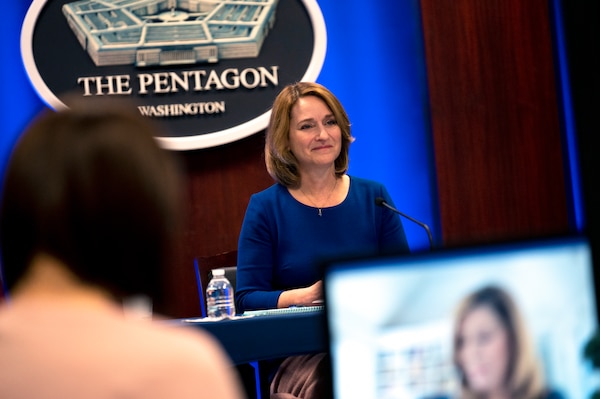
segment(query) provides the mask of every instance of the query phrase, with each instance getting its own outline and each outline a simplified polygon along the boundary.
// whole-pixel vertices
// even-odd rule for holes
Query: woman
[[[276,183],[268,189],[252,196],[248,205],[239,240],[236,301],[238,311],[288,307],[294,305],[310,305],[322,300],[318,265],[321,260],[331,257],[364,254],[376,254],[388,251],[409,251],[400,218],[392,212],[375,204],[375,198],[382,197],[389,203],[393,203],[385,187],[379,183],[347,175],[350,145],[353,140],[347,115],[337,98],[326,88],[316,83],[302,82],[285,87],[275,100],[266,136],[265,155],[267,170]]]
[[[138,296],[159,298],[163,270],[172,250],[179,222],[180,196],[179,176],[170,156],[158,147],[153,136],[162,134],[157,127],[134,112],[134,105],[110,99],[110,104],[85,101],[68,110],[44,113],[24,132],[11,156],[3,189],[0,213],[0,240],[4,278],[10,298],[0,305],[0,397],[5,398],[202,398],[243,398],[241,387],[223,351],[212,337],[199,331],[186,330],[144,318],[130,318],[122,304]]]
[[[458,310],[454,334],[454,362],[459,373],[462,393],[460,397],[464,399],[478,398],[485,399],[512,399],[516,398],[531,399],[560,399],[560,395],[545,388],[542,372],[535,355],[533,346],[526,332],[524,323],[514,302],[507,292],[498,287],[490,286],[476,291],[463,300]]]
[[[276,182],[273,186],[251,197],[239,237],[236,296],[236,307],[238,311],[312,305],[323,301],[319,263],[328,258],[353,255],[377,254],[394,251],[409,251],[401,220],[396,214],[375,204],[375,198],[380,197],[393,204],[388,192],[382,184],[348,175],[349,147],[353,140],[347,114],[339,101],[328,89],[316,83],[302,82],[286,86],[275,99],[266,135],[265,158],[267,170]]]

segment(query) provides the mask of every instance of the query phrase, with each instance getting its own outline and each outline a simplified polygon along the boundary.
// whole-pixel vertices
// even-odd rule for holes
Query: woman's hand
[[[292,306],[312,306],[318,303],[322,303],[323,297],[322,281],[320,280],[312,285],[307,287],[283,291],[278,300],[277,307],[280,308],[284,308]]]

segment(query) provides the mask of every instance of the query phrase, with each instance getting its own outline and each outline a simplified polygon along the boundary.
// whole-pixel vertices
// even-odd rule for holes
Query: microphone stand
[[[377,197],[375,200],[376,205],[384,207],[402,216],[424,228],[427,233],[431,251],[434,247],[433,238],[428,225],[415,219],[408,215],[402,212],[388,204],[383,198]]]

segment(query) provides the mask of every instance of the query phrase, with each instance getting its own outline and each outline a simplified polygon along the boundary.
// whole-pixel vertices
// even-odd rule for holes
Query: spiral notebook
[[[278,315],[285,314],[302,313],[317,312],[325,310],[323,305],[315,305],[313,306],[297,306],[285,308],[269,309],[258,310],[246,311],[241,315],[245,317],[248,316],[259,316]]]

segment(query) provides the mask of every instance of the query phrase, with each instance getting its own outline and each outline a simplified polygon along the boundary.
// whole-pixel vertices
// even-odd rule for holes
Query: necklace
[[[302,193],[309,201],[314,207],[318,209],[318,216],[321,217],[322,215],[322,206],[318,206],[308,194],[307,195],[301,187],[300,190]],[[331,196],[337,185],[337,177],[336,177],[333,185],[326,199],[326,200],[322,203],[327,204]]]

